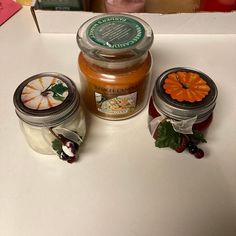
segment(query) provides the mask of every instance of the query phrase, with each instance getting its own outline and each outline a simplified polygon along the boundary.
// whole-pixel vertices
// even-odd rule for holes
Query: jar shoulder
[[[150,71],[152,64],[152,58],[150,53],[147,54],[147,56],[143,62],[139,63],[136,64],[130,67],[127,66],[123,68],[119,69],[113,69],[101,67],[97,65],[88,62],[83,55],[83,53],[80,53],[78,60],[80,71],[83,75],[85,75],[87,79],[107,80],[110,81],[118,79],[120,80],[124,79],[125,80],[131,79],[130,80],[140,79],[140,78],[145,76]]]

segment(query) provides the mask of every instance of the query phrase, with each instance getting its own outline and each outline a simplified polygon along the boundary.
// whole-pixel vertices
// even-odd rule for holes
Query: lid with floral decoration
[[[204,73],[200,71],[194,69],[183,67],[176,67],[168,70],[161,74],[157,80],[153,92],[153,98],[154,104],[158,111],[162,114],[173,119],[178,120],[184,120],[192,118],[197,116],[197,122],[200,122],[204,120],[211,114],[214,109],[216,103],[217,95],[217,89],[216,85],[212,79]]]
[[[55,126],[61,123],[66,119],[70,117],[78,109],[80,102],[79,95],[76,86],[72,80],[65,76],[61,74],[57,73],[42,73],[33,76],[27,79],[20,84],[17,88],[14,94],[14,99],[13,97],[16,112],[20,119],[29,124],[40,127],[50,127]]]

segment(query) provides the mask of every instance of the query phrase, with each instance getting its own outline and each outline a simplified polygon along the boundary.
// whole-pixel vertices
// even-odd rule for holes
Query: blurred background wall
[[[146,6],[145,10],[146,12],[155,13],[167,13],[186,12],[194,12],[198,9],[200,0],[146,0]],[[92,10],[92,11],[97,12],[104,12],[104,1],[102,0],[91,0]]]

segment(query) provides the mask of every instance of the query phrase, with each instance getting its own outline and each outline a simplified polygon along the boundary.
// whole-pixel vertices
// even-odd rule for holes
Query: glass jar
[[[137,17],[121,14],[110,14],[95,17],[84,23],[78,31],[77,36],[77,41],[81,51],[78,58],[78,62],[82,87],[82,94],[86,107],[94,114],[101,118],[112,120],[122,120],[133,116],[142,110],[145,106],[147,101],[152,60],[149,50],[153,41],[153,32],[149,25]]]
[[[227,12],[231,11],[236,10],[236,0],[201,0],[200,3],[200,11],[212,11]]]
[[[123,12],[132,13],[137,13],[144,12],[145,4],[145,0],[105,0],[105,6],[106,12],[111,13],[119,13]]]
[[[217,87],[211,78],[202,72],[189,68],[180,67],[176,68],[173,68],[166,71],[160,75],[155,84],[149,104],[149,129],[152,136],[157,140],[166,138],[166,141],[170,140],[174,142],[176,141],[175,145],[166,142],[166,145],[175,149],[180,146],[183,138],[188,141],[201,141],[205,142],[201,132],[203,132],[210,126],[213,116],[213,111],[215,107],[217,95]],[[160,123],[163,127],[163,122],[170,122],[173,130],[167,130],[171,133],[176,134],[176,140],[171,140],[167,133],[166,137],[160,137]],[[190,140],[196,138],[197,139],[199,136],[199,140]],[[164,131],[164,127],[162,131]]]
[[[14,100],[15,109],[20,121],[20,126],[29,145],[33,150],[39,153],[48,155],[53,154],[57,154],[61,159],[71,163],[77,160],[79,147],[84,139],[86,131],[86,127],[84,114],[80,104],[80,98],[75,83],[64,75],[57,73],[42,73],[33,76],[27,79],[20,84],[15,91],[13,100]]]

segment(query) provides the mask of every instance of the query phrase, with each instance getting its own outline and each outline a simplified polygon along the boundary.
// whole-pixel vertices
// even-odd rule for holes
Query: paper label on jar
[[[130,17],[124,16],[108,16],[99,19],[96,21],[90,24],[87,30],[87,34],[88,38],[92,40],[95,43],[106,48],[119,49],[127,48],[137,43],[143,39],[145,32],[145,30],[142,24],[136,20]]]
[[[45,110],[58,106],[64,102],[68,95],[68,87],[64,82],[57,78],[50,76],[46,76],[44,77],[40,77],[33,80],[28,83],[23,89],[21,95],[21,100],[25,107],[29,108],[33,110]]]
[[[95,96],[96,100],[97,110],[100,112],[112,115],[116,115],[125,114],[132,112],[135,109],[136,105],[137,96],[137,92],[131,93],[132,94],[123,95],[111,98],[107,98],[105,95],[95,92]]]

